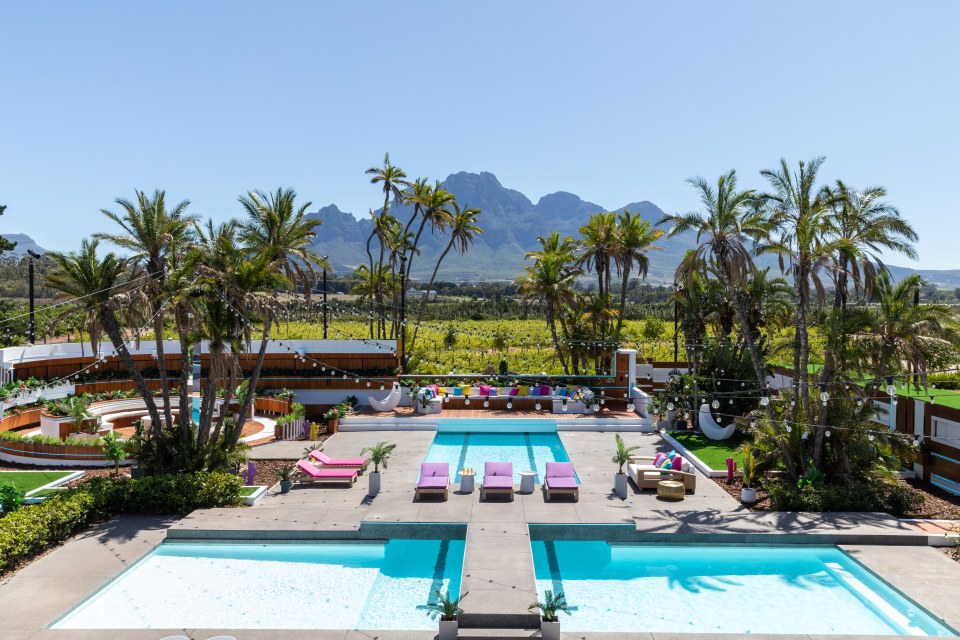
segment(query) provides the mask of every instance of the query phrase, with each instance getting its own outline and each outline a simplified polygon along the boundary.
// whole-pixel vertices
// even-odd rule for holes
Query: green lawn
[[[36,472],[4,471],[0,473],[0,483],[5,482],[11,482],[19,490],[25,493],[47,484],[53,482],[69,475],[74,472],[66,471],[48,471]]]
[[[57,487],[52,488],[44,489],[35,493],[30,496],[30,498],[48,498],[54,496],[68,489]]]
[[[913,385],[897,385],[897,392],[899,396],[909,397],[921,400],[926,402],[930,401],[931,395],[934,399],[936,404],[940,404],[955,409],[960,409],[960,391],[928,388],[927,389],[921,388],[918,393]]]
[[[739,465],[743,462],[736,452],[744,441],[748,439],[748,435],[737,432],[729,439],[720,441],[711,440],[701,433],[691,431],[687,432],[669,432],[669,435],[681,444],[705,464],[714,470],[726,471],[726,458],[733,456]]]
[[[249,497],[255,493],[255,492],[261,488],[258,486],[243,486],[241,489],[241,495],[244,497]]]

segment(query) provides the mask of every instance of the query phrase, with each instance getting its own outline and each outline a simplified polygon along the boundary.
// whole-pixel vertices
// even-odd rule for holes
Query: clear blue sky
[[[7,2],[0,5],[0,203],[8,205],[0,231],[28,233],[48,249],[75,249],[83,235],[106,226],[98,211],[137,189],[165,188],[172,199],[190,198],[197,213],[221,219],[240,214],[235,197],[248,189],[292,186],[318,206],[333,203],[360,216],[381,199],[362,171],[381,162],[384,150],[412,176],[440,178],[459,170],[494,172],[503,183],[536,199],[562,189],[612,209],[645,198],[670,211],[686,211],[698,205],[683,179],[696,174],[712,177],[736,167],[745,185],[763,187],[757,172],[785,157],[791,161],[827,155],[824,176],[858,186],[880,183],[921,234],[919,267],[960,269],[953,188],[960,175],[958,100],[960,92],[960,2],[497,2],[364,2]]]

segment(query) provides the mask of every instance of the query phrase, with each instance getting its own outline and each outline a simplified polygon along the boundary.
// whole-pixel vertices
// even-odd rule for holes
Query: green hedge
[[[104,518],[124,513],[171,515],[185,515],[195,509],[236,506],[242,503],[241,489],[242,483],[238,477],[224,473],[195,473],[189,474],[151,476],[135,480],[128,478],[95,478],[79,488],[67,490],[36,505],[29,505],[0,518],[0,575],[49,548],[64,541],[79,530]]]

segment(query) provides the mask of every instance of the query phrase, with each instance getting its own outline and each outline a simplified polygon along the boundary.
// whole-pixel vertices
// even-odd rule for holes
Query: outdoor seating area
[[[627,466],[628,475],[639,490],[650,489],[658,490],[660,482],[666,480],[672,480],[682,483],[685,490],[691,493],[696,493],[697,474],[688,463],[683,461],[682,456],[676,455],[672,458],[661,452],[654,456],[643,455],[630,457]]]
[[[306,460],[300,460],[296,465],[297,469],[302,473],[297,478],[298,483],[303,484],[341,484],[346,483],[351,486],[355,483],[358,473],[357,469],[337,468],[319,468]]]

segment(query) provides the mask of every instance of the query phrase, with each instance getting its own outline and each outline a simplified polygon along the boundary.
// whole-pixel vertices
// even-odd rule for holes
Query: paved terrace
[[[729,541],[783,540],[783,531],[795,542],[846,543],[857,558],[895,584],[903,592],[956,627],[960,627],[954,592],[941,586],[960,583],[960,568],[935,550],[925,547],[860,546],[880,542],[889,545],[925,544],[927,537],[887,516],[871,514],[755,514],[743,508],[710,479],[700,476],[695,494],[678,503],[659,501],[653,492],[638,493],[632,486],[627,500],[616,499],[611,490],[613,434],[568,430],[559,434],[582,482],[580,503],[562,499],[547,504],[538,488],[533,494],[518,494],[512,503],[501,500],[480,503],[479,492],[460,494],[454,485],[447,503],[428,498],[420,503],[413,501],[415,477],[434,436],[431,431],[341,432],[327,440],[325,450],[332,456],[355,456],[365,446],[384,440],[399,443],[384,473],[381,494],[369,499],[365,475],[351,489],[303,485],[283,496],[274,488],[254,508],[203,510],[180,520],[162,521],[131,518],[108,524],[57,550],[1,583],[0,638],[124,639],[159,639],[165,632],[51,631],[42,628],[147,552],[164,537],[253,539],[359,537],[362,522],[375,537],[388,537],[391,523],[428,522],[467,522],[467,537],[462,588],[471,592],[468,612],[480,623],[490,614],[514,616],[518,622],[531,622],[526,606],[536,598],[528,524],[554,525],[550,533],[565,537],[591,537],[591,527],[567,528],[568,524],[605,525],[604,534],[630,541],[700,541],[722,535]],[[383,632],[238,630],[230,633],[240,640],[375,638],[390,640],[432,638],[432,632]],[[257,449],[257,457],[296,458],[302,453],[305,442],[275,442]],[[642,455],[666,448],[657,434],[627,434],[627,444],[640,444]],[[667,634],[590,634],[574,636],[602,640],[617,638],[667,638]],[[192,637],[204,639],[224,630],[199,631]]]

